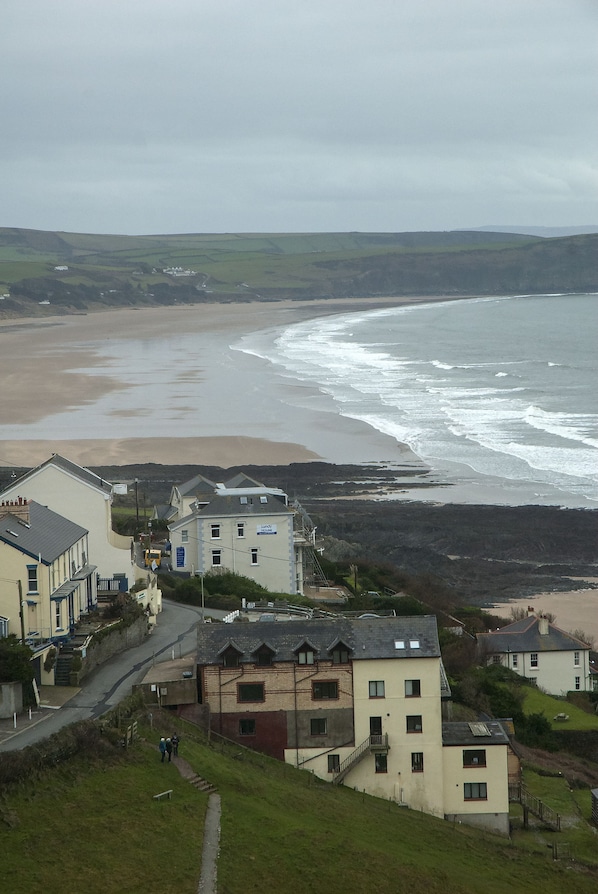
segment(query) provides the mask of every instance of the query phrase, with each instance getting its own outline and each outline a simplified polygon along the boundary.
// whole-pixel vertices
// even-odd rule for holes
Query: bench
[[[570,716],[564,713],[560,713],[556,715],[555,715],[553,719],[555,721],[568,721]]]
[[[167,790],[165,791],[160,793],[153,796],[154,801],[155,800],[161,800],[165,798],[171,799],[172,794],[174,790]]]

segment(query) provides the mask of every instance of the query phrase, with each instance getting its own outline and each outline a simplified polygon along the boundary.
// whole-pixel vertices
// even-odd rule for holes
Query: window
[[[238,523],[237,524],[237,537],[242,539],[245,535],[245,527],[244,523],[240,522]]]
[[[238,702],[264,702],[264,683],[240,683],[238,686]]]
[[[256,729],[256,724],[255,719],[241,719],[239,722],[239,736],[251,736],[255,735]]]
[[[370,736],[382,736],[382,716],[370,716]]]
[[[239,660],[240,656],[236,649],[229,647],[223,654],[223,665],[226,667],[238,667],[240,662]]]
[[[214,539],[219,539],[220,537],[220,525],[218,524],[211,524],[211,538]]]
[[[266,495],[260,495],[260,503],[263,504],[267,504],[268,500],[268,499]]]
[[[219,548],[218,550],[212,550],[211,554],[212,560],[212,566],[220,566],[222,563],[222,552]]]
[[[409,733],[422,733],[422,715],[408,715],[406,718],[406,731]]]
[[[33,593],[38,593],[37,569],[37,565],[33,565],[31,566],[27,566],[28,574],[28,592]]]
[[[305,647],[297,653],[298,661],[299,665],[314,665],[314,651],[306,647]]]
[[[422,773],[424,770],[424,756],[422,752],[415,752],[411,754],[411,765],[413,773]]]
[[[266,647],[260,649],[257,653],[257,664],[260,666],[272,666],[272,652]]]
[[[538,653],[530,653],[530,665],[533,669],[538,667]]]
[[[574,666],[579,668],[580,664],[580,652],[575,650],[574,655]]]
[[[419,679],[412,680],[405,680],[405,696],[410,698],[415,697],[421,697],[421,688]]]
[[[7,637],[9,629],[9,623],[8,619],[4,617],[0,617],[0,638]]]
[[[248,503],[248,498],[245,496],[241,496],[240,499],[240,504],[245,505],[249,504]]]
[[[340,768],[340,758],[338,754],[328,754],[328,773],[335,773],[339,772]]]
[[[339,644],[332,652],[332,658],[333,664],[341,664],[348,663],[349,659],[349,652],[347,648]]]
[[[580,690],[581,686],[581,678],[578,676],[576,676],[575,679],[575,690]]]
[[[500,655],[495,654],[494,656],[493,654],[492,660],[493,664],[498,665],[502,664],[502,660]]]
[[[375,754],[375,773],[387,773],[387,754]]]
[[[512,658],[512,668],[517,670],[518,666],[518,655],[513,653]]]
[[[256,548],[252,548],[251,551],[251,564],[253,565],[257,565],[258,563],[258,549]]]
[[[463,750],[463,768],[482,767],[486,767],[486,749],[480,749],[478,750]]]
[[[55,600],[55,626],[56,630],[62,629],[62,600]]]
[[[398,650],[405,649],[405,641],[401,640],[395,640],[394,645],[395,649]]]
[[[419,640],[409,640],[409,645],[411,649],[418,649],[420,648],[420,644]]]
[[[384,681],[369,681],[369,698],[385,698],[385,685]]]
[[[181,542],[186,544],[189,540],[189,533],[187,529],[183,529],[181,532]]]
[[[310,736],[321,736],[326,735],[327,731],[327,718],[312,718],[310,722]]]
[[[464,800],[487,800],[487,783],[464,783]]]
[[[314,700],[321,700],[338,699],[338,684],[336,681],[332,682],[321,682],[313,682],[312,696]]]

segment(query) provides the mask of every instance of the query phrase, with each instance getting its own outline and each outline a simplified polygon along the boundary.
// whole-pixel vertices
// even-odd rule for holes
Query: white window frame
[[[251,566],[255,566],[259,564],[258,558],[258,548],[251,548],[250,555],[251,553]]]
[[[221,533],[221,527],[219,523],[214,523],[210,525],[211,531],[211,539],[220,539]]]
[[[211,561],[212,567],[220,567],[222,564],[222,549],[216,549],[211,551]]]
[[[538,653],[530,653],[530,667],[533,668],[538,668],[539,665],[538,660]]]

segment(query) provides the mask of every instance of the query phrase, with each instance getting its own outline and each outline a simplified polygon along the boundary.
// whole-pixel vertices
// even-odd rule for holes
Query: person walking
[[[173,751],[173,754],[175,757],[178,756],[179,737],[176,733],[174,733],[171,739]]]
[[[166,751],[168,755],[168,762],[171,762],[173,749],[172,742],[170,738],[167,738],[165,744]]]
[[[164,737],[163,736],[160,740],[159,744],[159,748],[161,755],[161,760],[162,764],[165,760],[165,756],[167,751],[166,741]]]

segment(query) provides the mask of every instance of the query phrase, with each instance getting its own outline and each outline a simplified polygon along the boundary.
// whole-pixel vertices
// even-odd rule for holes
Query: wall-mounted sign
[[[257,526],[257,535],[268,535],[277,534],[277,526],[274,524],[262,524]]]
[[[176,547],[176,567],[180,568],[185,566],[185,547]]]

